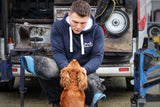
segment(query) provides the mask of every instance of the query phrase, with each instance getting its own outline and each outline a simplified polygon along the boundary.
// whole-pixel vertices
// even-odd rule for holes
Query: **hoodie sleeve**
[[[59,68],[60,69],[61,69],[67,66],[68,65],[68,61],[65,54],[64,49],[63,39],[62,32],[59,30],[62,28],[57,28],[59,27],[55,25],[57,24],[53,24],[52,26],[51,33],[50,38],[51,36],[51,44],[53,51],[53,57],[57,64]]]
[[[95,36],[94,41],[93,48],[91,54],[90,59],[83,67],[87,70],[87,74],[89,74],[95,72],[101,64],[103,59],[104,51],[104,33],[101,27],[99,26],[97,27],[96,28],[96,32],[94,38]]]

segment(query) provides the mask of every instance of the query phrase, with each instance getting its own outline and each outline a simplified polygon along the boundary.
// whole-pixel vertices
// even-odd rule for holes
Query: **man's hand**
[[[87,73],[86,69],[82,67],[83,70],[86,75]]]

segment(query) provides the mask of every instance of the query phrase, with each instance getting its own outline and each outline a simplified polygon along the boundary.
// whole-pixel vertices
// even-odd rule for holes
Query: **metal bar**
[[[55,7],[54,2],[56,1],[53,0],[53,13],[52,11],[53,15],[53,24],[55,19],[54,18],[55,14],[54,16],[54,9]]]
[[[24,107],[24,100],[25,86],[24,88],[25,82],[25,73],[24,66],[22,62],[22,59],[20,58],[21,67],[20,65],[21,69],[20,67],[20,89],[19,87],[20,93],[20,107]]]
[[[0,24],[2,24],[2,1],[0,1]],[[2,31],[2,26],[0,26],[0,37],[1,39]],[[0,43],[1,45],[1,41]]]
[[[146,101],[149,102],[153,102],[160,101],[160,94],[147,94],[146,97]]]
[[[26,22],[38,24],[38,23],[43,24],[49,24],[53,23],[53,19],[16,19],[15,17],[14,22],[15,23],[22,23]]]
[[[4,44],[5,44],[4,38],[0,38],[0,61],[5,60],[5,51],[4,46],[5,48]]]
[[[2,2],[1,10],[2,8],[2,17],[1,15],[2,19],[2,37],[6,38],[5,39],[5,47],[4,45],[5,51],[5,56],[8,52],[7,53],[8,47],[7,48],[8,41],[8,2],[7,4],[8,0],[2,0],[1,4]]]

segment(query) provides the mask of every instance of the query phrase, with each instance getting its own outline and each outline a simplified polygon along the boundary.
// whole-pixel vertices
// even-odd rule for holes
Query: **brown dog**
[[[82,69],[77,60],[72,60],[67,67],[66,67],[61,70],[60,77],[61,77],[60,84],[60,85],[65,88],[64,89],[61,95],[60,103],[61,107],[85,107],[85,95],[84,91],[87,87],[88,86],[87,81],[87,77],[86,73],[84,73],[83,69]]]

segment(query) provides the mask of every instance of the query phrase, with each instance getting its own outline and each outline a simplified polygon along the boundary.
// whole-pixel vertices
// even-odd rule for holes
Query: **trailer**
[[[11,60],[13,78],[20,76],[20,61],[19,56],[24,55],[39,55],[46,56],[52,59],[52,51],[50,41],[50,30],[53,23],[58,20],[62,19],[65,13],[69,11],[69,7],[74,0],[35,0],[37,1],[27,0],[24,1],[20,0],[0,0],[1,7],[1,11],[0,15],[1,19],[0,34],[0,62],[7,60],[10,56]],[[147,6],[152,1],[148,0],[89,0],[85,0],[90,3],[91,7],[91,11],[95,18],[97,23],[103,28],[105,36],[105,47],[104,58],[102,63],[98,70],[96,71],[99,76],[103,78],[114,77],[122,77],[126,78],[126,84],[128,89],[133,89],[134,68],[134,64],[133,59],[134,53],[138,48],[142,47],[143,39],[147,34],[147,27],[148,13]],[[27,27],[29,32],[29,38],[30,44],[26,46],[26,43],[23,43],[23,38],[19,32],[20,27]],[[107,3],[104,6],[104,12],[100,11],[100,4]],[[34,77],[33,74],[26,71],[25,76],[28,77]],[[9,45],[9,37],[12,40],[14,47],[10,48]],[[11,84],[12,84],[10,88],[14,86],[14,78]],[[98,15],[98,12],[103,13],[100,15]],[[105,21],[100,21],[102,19]]]

